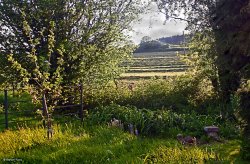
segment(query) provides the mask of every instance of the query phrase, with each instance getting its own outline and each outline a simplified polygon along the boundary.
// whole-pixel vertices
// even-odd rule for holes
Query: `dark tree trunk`
[[[215,31],[216,43],[218,55],[217,63],[219,76],[221,99],[226,103],[230,103],[230,96],[236,92],[240,87],[242,80],[249,80],[250,76],[249,74],[250,64],[250,0],[220,0],[217,7],[216,16],[212,23],[213,25],[213,30]],[[245,159],[250,159],[250,110],[250,91],[245,91],[240,94],[240,107],[241,109],[240,113],[241,117],[247,123],[244,127],[242,153]]]
[[[245,72],[244,68],[249,65],[250,59],[249,49],[250,35],[250,17],[249,0],[226,0],[221,0],[221,3],[218,4],[216,13],[217,17],[213,20],[213,28],[215,32],[217,45],[217,51],[219,54],[217,61],[218,70],[221,93],[221,97],[227,104],[230,100],[230,95],[234,93],[240,86],[241,79],[245,76]]]

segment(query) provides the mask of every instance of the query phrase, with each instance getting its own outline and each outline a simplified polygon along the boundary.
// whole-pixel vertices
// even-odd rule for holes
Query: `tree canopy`
[[[119,75],[120,69],[118,66],[121,61],[130,56],[133,50],[133,46],[127,39],[125,31],[130,29],[131,22],[136,19],[141,7],[137,1],[125,0],[110,0],[106,1],[98,0],[41,0],[37,1],[23,0],[0,0],[0,38],[1,56],[0,60],[1,64],[1,75],[11,82],[11,76],[18,82],[22,82],[24,85],[37,88],[39,92],[46,91],[57,91],[60,95],[60,86],[74,84],[81,82],[90,84],[95,83],[104,83],[115,76]]]

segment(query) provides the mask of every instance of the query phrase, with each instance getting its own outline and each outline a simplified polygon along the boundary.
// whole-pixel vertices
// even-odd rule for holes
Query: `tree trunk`
[[[217,63],[218,69],[221,94],[222,99],[227,103],[230,102],[230,95],[234,93],[240,86],[241,80],[245,75],[246,73],[244,69],[250,61],[249,47],[250,39],[250,13],[249,0],[241,0],[240,2],[233,0],[221,0],[221,6],[219,3],[216,13],[216,18],[212,20],[213,28],[215,32],[216,42],[216,48],[219,55],[217,59]]]
[[[216,17],[212,22],[215,33],[218,56],[217,62],[222,100],[227,103],[230,103],[230,96],[236,92],[240,87],[241,82],[245,79],[249,80],[250,76],[249,74],[250,62],[250,0],[221,0],[216,12]],[[240,94],[240,114],[243,119],[246,123],[243,130],[243,138],[242,147],[241,151],[244,158],[250,160],[250,110],[250,91],[245,91]]]

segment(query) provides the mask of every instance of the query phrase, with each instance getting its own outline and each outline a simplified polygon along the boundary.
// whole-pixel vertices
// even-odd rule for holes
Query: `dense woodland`
[[[146,3],[139,0],[109,0],[105,1],[97,0],[92,1],[86,0],[0,0],[0,121],[5,122],[7,115],[12,113],[9,129],[5,129],[4,124],[0,124],[0,159],[4,161],[9,160],[26,163],[143,163],[192,163],[219,162],[248,163],[250,159],[250,28],[250,0],[156,0]],[[127,32],[132,30],[131,26],[145,10],[150,3],[157,5],[158,11],[166,15],[166,21],[173,19],[187,21],[187,29],[192,37],[186,39],[184,47],[188,49],[187,53],[177,55],[181,62],[176,65],[181,68],[185,64],[185,73],[178,75],[153,78],[147,80],[137,79],[133,81],[122,76],[129,68],[135,50],[141,52],[166,51],[170,49],[172,44],[180,43],[183,36],[153,40],[147,37],[143,38],[139,48],[131,42]],[[205,126],[215,126],[219,128],[219,136],[209,136],[204,131]],[[170,62],[171,56],[159,56],[153,58]],[[156,71],[165,66],[155,62],[153,67]],[[177,138],[175,137],[188,136],[192,142]],[[145,61],[145,57],[137,57],[137,61]],[[36,121],[25,122],[29,119],[40,118]],[[61,108],[65,105],[71,105],[71,107]]]

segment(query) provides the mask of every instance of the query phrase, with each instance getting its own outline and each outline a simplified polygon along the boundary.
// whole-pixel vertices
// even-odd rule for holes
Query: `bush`
[[[135,125],[141,134],[146,135],[158,135],[172,137],[176,137],[177,133],[182,133],[198,137],[200,137],[204,134],[203,127],[213,125],[219,126],[222,130],[220,135],[226,138],[228,137],[230,138],[238,135],[238,131],[232,122],[226,121],[222,123],[218,121],[218,119],[213,116],[207,115],[200,115],[194,112],[185,114],[179,114],[170,110],[156,110],[154,111],[146,109],[138,109],[133,106],[122,106],[113,104],[108,106],[96,108],[96,109],[91,111],[86,119],[87,124],[95,125],[98,124],[107,124],[113,118],[121,120],[124,124],[125,128],[130,124]],[[227,130],[226,127],[230,127]]]
[[[92,107],[96,107],[100,105],[103,106],[108,105],[114,103],[121,105],[130,105],[135,106],[138,108],[145,108],[154,110],[163,108],[172,109],[173,111],[181,113],[186,112],[190,112],[195,106],[196,96],[199,92],[199,88],[196,80],[187,76],[182,76],[178,77],[174,77],[167,80],[159,79],[155,79],[144,81],[136,82],[136,86],[133,91],[130,91],[126,83],[121,84],[118,88],[111,84],[111,85],[100,90],[95,91],[94,93],[85,97],[85,101]],[[202,99],[202,97],[199,98]]]

